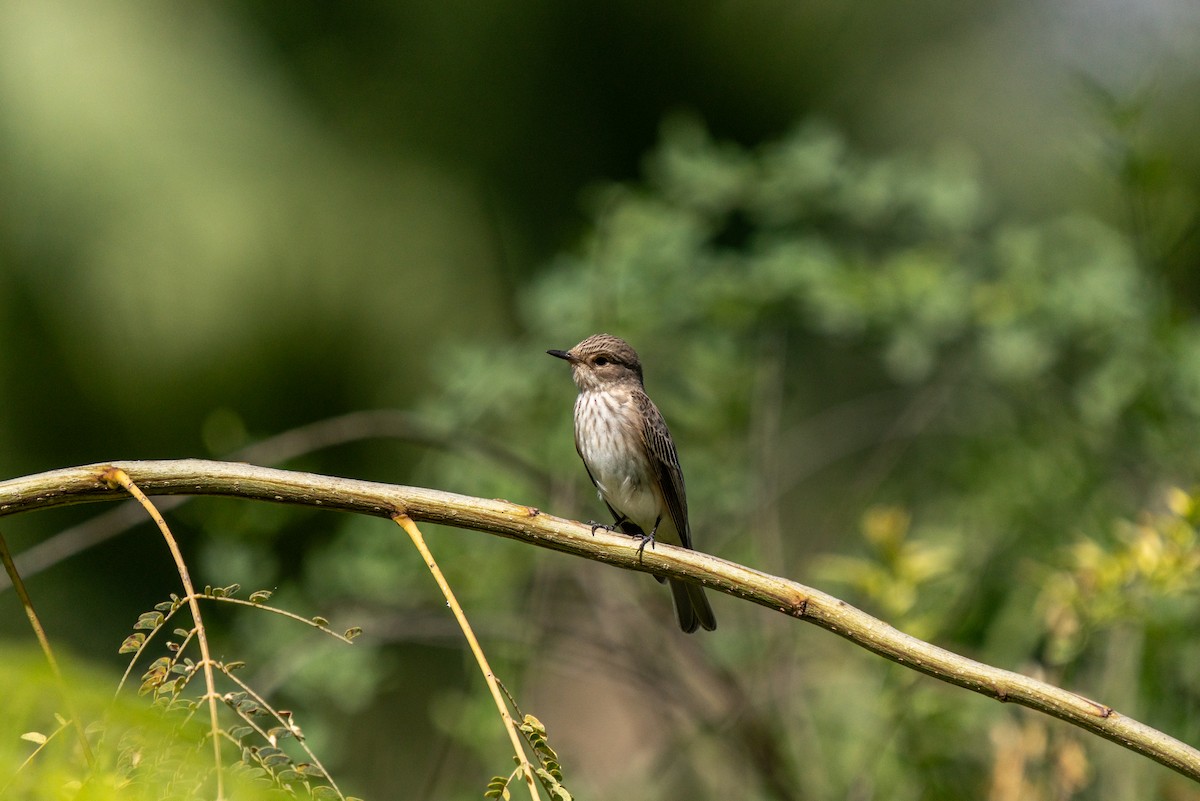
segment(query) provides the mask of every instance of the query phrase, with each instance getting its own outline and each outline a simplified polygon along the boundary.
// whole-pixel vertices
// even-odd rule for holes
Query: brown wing
[[[685,487],[677,453],[662,415],[646,394],[637,391],[634,396],[641,413],[643,441],[651,458],[652,467],[662,489],[667,509],[684,547],[691,548]]]

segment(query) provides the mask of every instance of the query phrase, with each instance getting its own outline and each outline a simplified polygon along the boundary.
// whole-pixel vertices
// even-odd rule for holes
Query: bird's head
[[[566,360],[571,364],[573,380],[581,390],[594,390],[625,383],[633,383],[641,387],[643,380],[642,368],[636,351],[622,339],[608,334],[596,334],[585,339],[569,350],[548,350],[547,354]]]

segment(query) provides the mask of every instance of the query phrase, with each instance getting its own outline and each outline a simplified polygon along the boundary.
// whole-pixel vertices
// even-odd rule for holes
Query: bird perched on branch
[[[644,390],[642,366],[635,350],[623,340],[609,334],[596,334],[567,350],[550,350],[546,353],[569,362],[579,394],[574,407],[575,444],[594,486],[614,517],[615,527],[642,540],[640,549],[657,541],[691,548],[685,487],[677,453],[663,416]],[[717,623],[701,585],[674,578],[669,580],[680,627],[689,634],[699,627],[714,631]]]

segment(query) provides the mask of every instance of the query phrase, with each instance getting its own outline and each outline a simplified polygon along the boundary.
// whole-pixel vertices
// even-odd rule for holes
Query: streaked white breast
[[[582,457],[597,485],[600,497],[621,514],[649,533],[663,511],[661,496],[655,487],[647,457],[643,450],[636,412],[629,402],[628,395],[606,392],[581,392],[576,401],[575,420],[577,441]]]

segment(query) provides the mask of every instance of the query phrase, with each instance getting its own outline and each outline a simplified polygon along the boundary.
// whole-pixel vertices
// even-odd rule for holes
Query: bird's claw
[[[640,539],[637,549],[638,558],[640,562],[643,558],[645,547],[649,544],[653,550],[656,542],[655,536],[652,534],[648,535],[642,534],[635,534],[634,536]]]
[[[641,528],[627,519],[623,519],[611,524],[604,524],[590,519],[588,523],[594,536],[597,530],[602,530],[613,533],[621,532],[638,540],[637,553],[640,561],[648,544],[653,549],[656,542],[655,534],[658,526],[649,534],[645,534]]]

